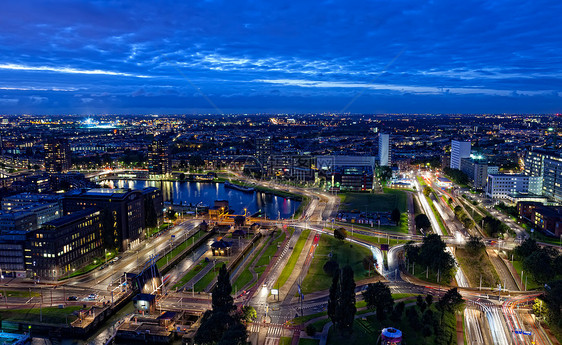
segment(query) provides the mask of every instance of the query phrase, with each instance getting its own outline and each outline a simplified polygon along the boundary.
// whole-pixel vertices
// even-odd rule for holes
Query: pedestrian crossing
[[[281,337],[283,334],[283,329],[284,331],[283,325],[277,324],[270,324],[268,328],[267,337]]]
[[[265,341],[265,345],[278,345],[279,343],[280,338],[276,338],[266,337]]]
[[[260,324],[254,323],[252,323],[248,329],[248,332],[251,333],[258,333],[260,329]]]

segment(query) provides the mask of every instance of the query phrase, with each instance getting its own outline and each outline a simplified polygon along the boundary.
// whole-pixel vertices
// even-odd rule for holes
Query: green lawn
[[[424,185],[428,185],[427,184],[424,179],[420,176],[417,176],[417,179],[421,187],[426,186]]]
[[[331,253],[332,259],[338,262],[339,266],[342,268],[346,265],[350,265],[354,272],[354,277],[356,281],[367,277],[368,271],[364,269],[362,261],[365,256],[371,256],[372,254],[368,248],[355,244],[340,241],[329,235],[322,234],[319,241],[316,251],[308,272],[302,284],[302,292],[306,294],[316,291],[329,289],[332,281],[332,278],[324,272],[323,267],[326,262],[330,260],[328,255]],[[371,272],[371,276],[377,273]]]
[[[209,262],[207,262],[204,260],[202,260],[194,267],[183,276],[172,288],[174,289],[182,287],[185,284],[190,281],[193,277],[207,266]]]
[[[194,290],[197,292],[204,292],[207,287],[213,280],[218,274],[220,266],[223,264],[223,262],[219,262],[217,261],[216,265],[217,266],[212,269],[199,280],[194,286]],[[228,262],[224,262],[227,266]]]
[[[160,225],[160,226],[147,229],[147,237],[151,237],[156,234],[166,229],[172,225],[172,223],[164,223]]]
[[[160,258],[157,262],[157,267],[160,269],[170,261],[177,255],[190,246],[196,241],[203,236],[204,232],[200,231],[199,231],[185,241],[178,245],[170,252],[164,256]]]
[[[480,276],[482,279],[482,287],[496,287],[499,281],[499,277],[495,269],[485,251],[483,250],[477,255],[471,255],[465,248],[456,248],[456,256],[464,274],[468,280],[471,287],[478,287],[480,284]]]
[[[78,318],[71,313],[82,309],[81,306],[69,306],[64,308],[52,307],[45,307],[41,308],[37,307],[28,309],[18,309],[0,310],[0,317],[2,320],[19,321],[25,321],[40,322],[40,314],[42,314],[42,323],[65,324],[68,316],[68,324]]]
[[[292,341],[292,337],[281,337],[279,340],[279,341],[278,345],[291,345]]]
[[[383,243],[384,244],[388,244],[391,246],[408,243],[410,241],[408,240],[393,239],[391,238],[387,239],[386,237],[374,236],[367,235],[354,233],[353,238],[359,239],[363,241],[375,244]],[[348,232],[348,235],[351,236],[351,232]]]
[[[286,235],[283,231],[282,233],[276,232],[273,241],[268,245],[261,252],[261,258],[259,252],[247,263],[246,267],[242,272],[232,286],[240,290],[252,281],[253,276],[248,268],[257,260],[255,264],[254,271],[258,274],[258,278],[265,270],[270,261],[271,257],[273,257],[278,249],[277,246],[284,241]],[[249,286],[250,288],[253,284]],[[269,237],[267,240],[269,241]]]
[[[338,194],[341,200],[340,209],[344,211],[375,212],[391,212],[394,208],[398,208],[402,212],[406,212],[407,205],[406,200],[407,196],[405,191],[400,190],[396,190],[388,188],[384,188],[384,193],[380,194],[366,193],[344,193]]]
[[[40,296],[40,293],[34,291],[24,290],[0,290],[0,294],[3,296],[7,295],[9,297],[7,298],[14,297],[36,297]]]
[[[285,284],[289,277],[292,273],[308,237],[310,233],[310,229],[304,229],[301,233],[297,242],[294,247],[293,251],[286,265],[281,273],[278,278],[274,286],[279,288]]]

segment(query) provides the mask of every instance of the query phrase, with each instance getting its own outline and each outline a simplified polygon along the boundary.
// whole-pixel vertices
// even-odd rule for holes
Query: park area
[[[407,195],[404,191],[385,188],[383,193],[345,193],[339,194],[340,200],[341,198],[340,210],[350,212],[354,211],[361,212],[392,212],[393,208],[398,208],[402,212],[406,212],[406,201]]]
[[[325,272],[323,268],[326,262],[330,260],[336,261],[341,269],[347,265],[351,266],[354,272],[355,281],[369,277],[369,270],[364,268],[363,259],[368,256],[372,257],[371,251],[365,247],[336,239],[328,235],[322,234],[320,239],[307,275],[303,281],[302,288],[304,294],[329,289],[332,282],[332,277]],[[375,271],[370,271],[371,276],[377,275]]]

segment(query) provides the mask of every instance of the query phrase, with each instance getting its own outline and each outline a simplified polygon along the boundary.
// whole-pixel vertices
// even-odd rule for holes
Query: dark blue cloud
[[[6,1],[0,17],[0,113],[109,113],[246,112],[313,112],[317,111],[386,112],[558,112],[562,105],[562,23],[558,18],[562,3],[555,1],[450,1],[438,0],[423,2],[412,0],[382,1],[101,1]]]

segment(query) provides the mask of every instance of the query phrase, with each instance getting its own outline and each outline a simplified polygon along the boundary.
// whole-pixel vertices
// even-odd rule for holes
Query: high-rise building
[[[378,142],[379,146],[378,151],[379,165],[382,166],[390,166],[392,163],[391,154],[392,154],[390,142],[390,134],[379,133],[379,137]]]
[[[267,136],[267,137],[256,138],[255,142],[256,144],[256,158],[261,165],[262,170],[267,171],[272,150],[272,142],[271,137]]]
[[[558,202],[562,202],[562,156],[547,155],[544,159],[543,186],[542,187],[543,195],[553,198]]]
[[[544,196],[552,198],[559,202],[562,201],[562,155],[559,153],[551,150],[543,149],[534,149],[526,153],[524,161],[526,175],[540,178],[540,183],[536,185],[540,190]]]
[[[461,158],[470,158],[471,148],[471,141],[463,141],[451,140],[451,151],[450,168],[461,170]]]
[[[54,173],[67,172],[71,167],[71,153],[70,146],[68,140],[64,139],[50,139],[44,144],[45,160],[45,167],[46,171],[50,173]]]
[[[169,147],[166,142],[162,139],[156,139],[148,146],[148,152],[149,174],[153,176],[165,176],[171,174],[171,162],[169,152]]]
[[[470,182],[473,184],[474,188],[481,189],[485,188],[487,182],[488,172],[488,166],[487,161],[483,156],[477,155],[472,155],[468,158],[461,158],[461,165],[460,170],[464,172],[467,176]]]

